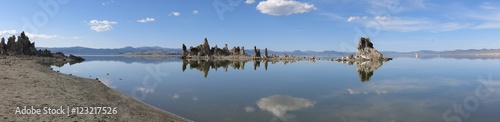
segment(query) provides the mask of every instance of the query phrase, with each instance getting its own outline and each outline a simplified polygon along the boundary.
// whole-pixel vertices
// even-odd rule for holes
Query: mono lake
[[[426,59],[404,58],[398,58],[382,64],[372,72],[358,72],[356,64],[350,65],[337,62],[320,60],[313,62],[308,61],[284,62],[227,61],[223,62],[191,61],[184,61],[176,57],[133,57],[111,56],[83,56],[87,61],[71,65],[67,64],[61,67],[53,66],[54,70],[86,78],[98,79],[109,87],[134,97],[139,100],[150,105],[195,121],[278,122],[276,121],[320,122],[345,121],[349,122],[388,121],[450,121],[454,120],[483,122],[500,120],[500,60],[437,58]]]

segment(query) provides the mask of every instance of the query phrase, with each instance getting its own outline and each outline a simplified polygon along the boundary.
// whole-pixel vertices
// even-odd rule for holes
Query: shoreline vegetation
[[[71,55],[67,56],[60,52],[52,53],[48,50],[36,50],[35,44],[30,42],[28,37],[22,32],[15,42],[16,36],[9,37],[7,44],[2,37],[0,44],[0,73],[0,89],[2,89],[0,102],[3,103],[0,107],[0,120],[5,121],[132,121],[156,121],[183,122],[192,121],[141,102],[132,97],[117,91],[105,85],[98,78],[91,79],[74,76],[71,74],[63,74],[58,71],[53,71],[50,65],[61,66],[65,64],[74,64],[86,60],[81,57]],[[69,114],[67,110],[65,114],[42,114],[25,114],[16,114],[16,110],[23,109],[24,107],[28,108],[42,109],[46,107],[54,108],[93,107],[107,107],[116,108],[116,114]]]

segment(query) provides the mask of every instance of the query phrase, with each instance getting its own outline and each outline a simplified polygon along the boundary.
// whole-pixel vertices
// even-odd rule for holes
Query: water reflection
[[[253,69],[256,70],[260,67],[262,62],[264,65],[264,69],[267,70],[269,65],[269,63],[274,64],[279,62],[283,62],[284,64],[296,62],[294,61],[281,61],[261,60],[193,60],[184,60],[186,59],[182,60],[182,69],[183,73],[187,68],[189,64],[189,69],[196,69],[202,72],[203,72],[204,77],[207,77],[210,69],[218,70],[220,68],[224,69],[224,71],[227,71],[229,67],[234,68],[232,69],[244,70],[246,63],[249,62],[253,63]]]
[[[288,122],[295,116],[286,114],[287,111],[294,111],[299,110],[305,108],[313,107],[315,103],[316,102],[307,99],[294,97],[286,95],[274,95],[265,98],[261,98],[258,102],[257,100],[257,105],[260,109],[265,110],[270,112],[277,118],[282,121]]]
[[[373,75],[375,70],[376,70],[383,65],[383,63],[382,61],[374,60],[372,61],[342,61],[340,62],[345,64],[352,65],[356,64],[356,67],[360,81],[362,82],[366,82],[370,81],[370,79]]]
[[[72,65],[66,65],[61,68],[53,67],[61,72],[83,77],[98,78],[108,86],[116,86],[116,90],[129,95],[134,92],[148,94],[144,102],[156,107],[196,121],[210,121],[221,122],[228,121],[247,122],[293,121],[330,122],[362,122],[421,121],[426,122],[443,121],[443,113],[457,104],[463,105],[466,98],[475,94],[478,87],[482,90],[492,88],[496,91],[500,91],[500,83],[497,79],[500,64],[498,60],[472,60],[434,59],[426,61],[409,58],[404,58],[392,61],[383,68],[379,68],[386,62],[343,62],[352,66],[318,60],[316,63],[302,62],[287,66],[273,65],[271,61],[267,61],[271,71],[265,71],[266,61],[226,61],[225,66],[229,71],[231,68],[253,70],[249,73],[240,70],[229,73],[221,72],[221,78],[215,76],[211,65],[218,68],[219,72],[225,67],[215,62],[199,61],[194,60],[182,62],[179,58],[160,62],[160,71],[178,75],[171,75],[154,89],[147,89],[141,81],[148,73],[145,69],[152,64],[139,62],[129,63],[118,61],[90,61]],[[500,116],[495,116],[494,113],[499,113],[500,104],[500,92],[495,92],[487,99],[478,101],[480,108],[476,111],[465,111],[471,114],[470,118],[461,118],[465,121],[487,122],[500,120]],[[201,72],[195,71],[182,73],[180,64],[185,70],[192,66],[194,70],[209,65],[204,70],[212,70],[212,77],[202,79]],[[493,74],[493,82],[484,83],[478,76]],[[358,80],[365,81],[371,80],[370,83],[350,82]],[[267,77],[255,77],[254,73],[263,74]],[[461,116],[455,112],[447,117]],[[109,85],[106,79],[114,81]],[[252,71],[258,66],[262,66],[256,71]],[[374,75],[379,75],[373,79],[369,77]],[[479,91],[483,95],[487,91]],[[236,82],[232,79],[241,79]],[[349,73],[343,73],[348,69]],[[119,58],[115,56],[110,59]],[[360,78],[354,75],[359,74]]]
[[[258,107],[263,110],[266,110],[270,112],[276,117],[280,120],[284,121],[286,122],[291,120],[295,116],[291,115],[287,115],[286,112],[289,111],[294,111],[299,110],[304,108],[313,107],[315,103],[316,102],[307,99],[288,96],[289,95],[275,95],[264,98],[261,98],[257,103]]]

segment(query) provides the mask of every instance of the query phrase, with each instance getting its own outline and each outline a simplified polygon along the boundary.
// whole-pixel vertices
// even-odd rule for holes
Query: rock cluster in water
[[[210,47],[207,38],[205,38],[202,44],[199,45],[195,47],[190,46],[192,47],[187,48],[185,44],[182,45],[182,54],[181,58],[185,59],[188,58],[204,57],[217,56],[238,56],[242,57],[259,58],[267,58],[268,56],[267,48],[265,49],[264,56],[261,56],[260,48],[259,50],[255,45],[254,47],[252,56],[248,55],[245,51],[245,47],[243,46],[236,46],[231,49],[228,48],[227,44],[225,44],[223,48],[219,48],[216,44],[214,47]]]
[[[348,56],[344,56],[340,58],[334,59],[333,60],[341,62],[350,65],[356,64],[356,69],[361,82],[365,82],[369,81],[375,70],[382,66],[384,61],[385,62],[393,59],[391,58],[384,58],[382,53],[381,53],[374,48],[373,44],[370,40],[370,38],[365,37],[361,37],[359,41],[355,55],[349,54]]]
[[[257,49],[255,45],[254,48],[254,53],[253,57],[260,57],[261,56],[260,51],[260,49]]]
[[[360,61],[377,60],[381,60],[385,61],[392,60],[392,58],[384,58],[382,53],[381,53],[378,51],[373,47],[373,43],[369,40],[371,39],[366,37],[361,37],[359,41],[355,55],[353,55],[352,54],[334,60],[339,61]]]
[[[181,58],[184,59],[210,60],[253,60],[284,61],[292,61],[307,60],[312,61],[319,60],[319,58],[315,58],[314,56],[310,57],[298,57],[290,55],[285,54],[280,56],[273,54],[269,54],[268,49],[264,48],[263,54],[260,49],[255,46],[253,48],[253,54],[249,54],[245,52],[245,47],[236,46],[229,50],[229,49],[226,43],[222,49],[215,45],[214,47],[210,47],[207,38],[205,38],[202,44],[195,47],[191,47],[187,48],[185,44],[182,45],[182,53]]]

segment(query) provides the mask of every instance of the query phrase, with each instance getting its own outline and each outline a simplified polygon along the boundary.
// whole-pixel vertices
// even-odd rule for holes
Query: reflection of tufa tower
[[[382,61],[374,60],[373,61],[357,62],[355,62],[357,71],[361,82],[365,82],[370,81],[371,76],[373,76],[375,70],[376,70],[383,65],[383,63]]]

